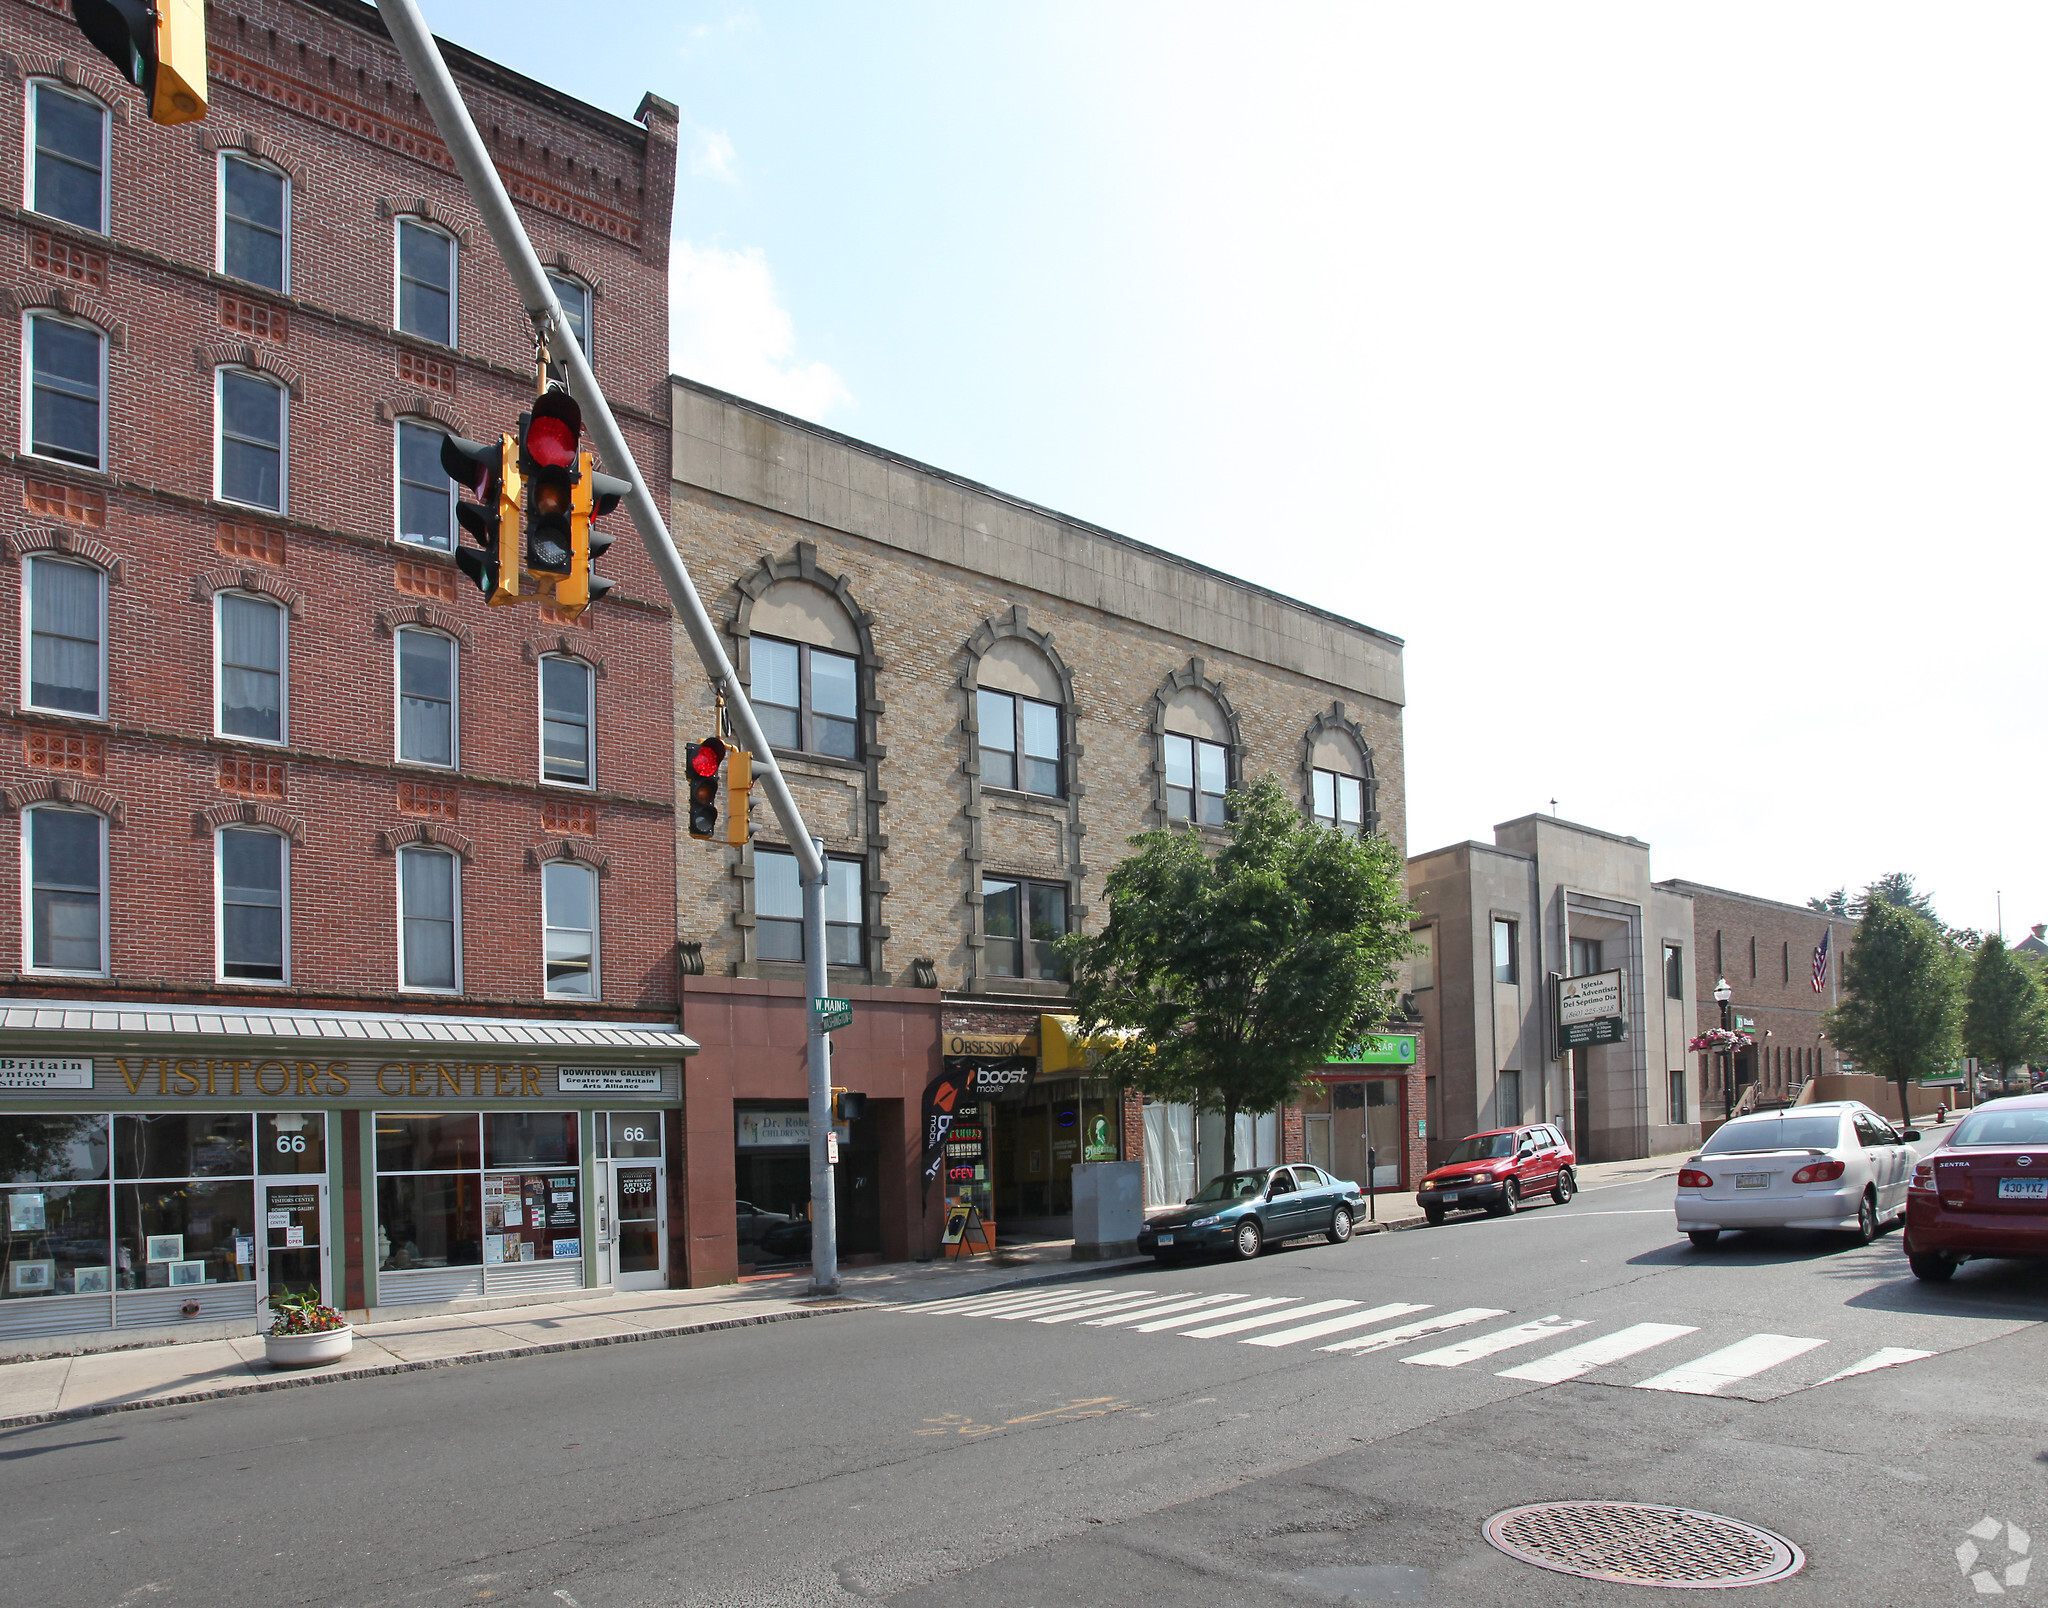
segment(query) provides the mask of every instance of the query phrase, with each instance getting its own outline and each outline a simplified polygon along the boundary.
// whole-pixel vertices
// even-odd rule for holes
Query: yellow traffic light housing
[[[520,510],[523,488],[518,441],[508,434],[495,443],[481,443],[454,436],[443,437],[440,457],[443,469],[455,482],[478,495],[479,503],[458,502],[456,515],[463,532],[480,544],[482,553],[458,544],[455,562],[495,606],[520,601]]]
[[[630,487],[629,482],[595,472],[593,455],[587,451],[579,455],[576,477],[570,489],[569,535],[570,565],[568,574],[554,582],[556,607],[574,619],[611,589],[613,582],[594,574],[590,561],[611,545],[612,535],[594,530],[591,521],[611,511]]]
[[[719,773],[727,758],[728,746],[720,737],[713,736],[687,746],[685,766],[688,792],[687,829],[693,839],[710,840],[716,838],[718,810]]]
[[[208,81],[204,0],[73,0],[73,13],[86,40],[116,65],[122,77],[143,91],[151,121],[168,127],[204,119],[207,113]]]
[[[751,784],[751,752],[734,747],[729,753],[726,764],[727,792],[727,843],[737,846],[746,844],[750,835],[748,809]]]

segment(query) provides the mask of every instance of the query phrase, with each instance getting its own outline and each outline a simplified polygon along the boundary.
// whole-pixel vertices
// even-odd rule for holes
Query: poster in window
[[[202,1285],[206,1283],[206,1264],[204,1260],[182,1260],[169,1263],[169,1283],[172,1287]]]
[[[73,1273],[73,1292],[79,1294],[102,1294],[111,1292],[111,1268],[107,1266],[76,1267]]]
[[[484,1259],[486,1264],[501,1264],[505,1259],[505,1241],[502,1233],[486,1233],[484,1244]]]
[[[46,1227],[45,1194],[37,1191],[16,1191],[8,1196],[8,1226],[10,1234],[41,1233]]]
[[[572,1259],[581,1257],[580,1239],[573,1238],[557,1239],[552,1242],[552,1254],[554,1259]]]
[[[184,1236],[180,1234],[152,1235],[146,1237],[146,1261],[150,1263],[178,1263],[184,1260]]]
[[[16,1295],[52,1293],[55,1287],[55,1259],[14,1261],[9,1267],[9,1294]]]

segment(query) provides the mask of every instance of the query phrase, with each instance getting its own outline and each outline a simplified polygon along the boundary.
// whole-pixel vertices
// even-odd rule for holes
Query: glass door
[[[614,1288],[666,1288],[666,1238],[662,1203],[665,1196],[664,1167],[658,1161],[613,1161],[609,1163],[613,1218],[609,1240]]]
[[[327,1197],[324,1114],[318,1113],[265,1113],[258,1115],[257,1218],[252,1249],[261,1315],[268,1316],[268,1302],[272,1295],[309,1293],[324,1304],[333,1304],[333,1289],[327,1242]]]

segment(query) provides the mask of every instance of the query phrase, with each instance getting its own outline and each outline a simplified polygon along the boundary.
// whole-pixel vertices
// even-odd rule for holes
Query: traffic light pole
[[[723,695],[799,868],[803,897],[806,991],[812,1003],[827,996],[824,908],[826,869],[820,842],[812,837],[647,484],[577,341],[415,0],[377,0],[378,9],[538,332],[550,335],[549,354],[562,367],[608,470],[631,483],[624,504],[713,685]],[[838,1292],[835,1196],[829,1149],[832,1125],[828,1044],[814,1004],[808,1006],[809,1129],[812,1182],[812,1293]]]

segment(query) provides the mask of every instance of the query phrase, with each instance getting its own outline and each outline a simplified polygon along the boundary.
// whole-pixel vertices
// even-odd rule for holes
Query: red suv
[[[1424,1176],[1416,1197],[1430,1224],[1440,1224],[1449,1209],[1483,1208],[1493,1215],[1509,1215],[1534,1196],[1547,1193],[1556,1204],[1566,1204],[1576,1191],[1575,1154],[1559,1129],[1547,1123],[1477,1133],[1460,1141],[1443,1164]]]
[[[1974,1257],[2048,1257],[2048,1094],[2032,1094],[1987,1102],[1963,1117],[1945,1140],[1916,1165],[1908,1195],[1904,1241],[1912,1273],[1926,1282],[1947,1281],[1961,1263]]]

